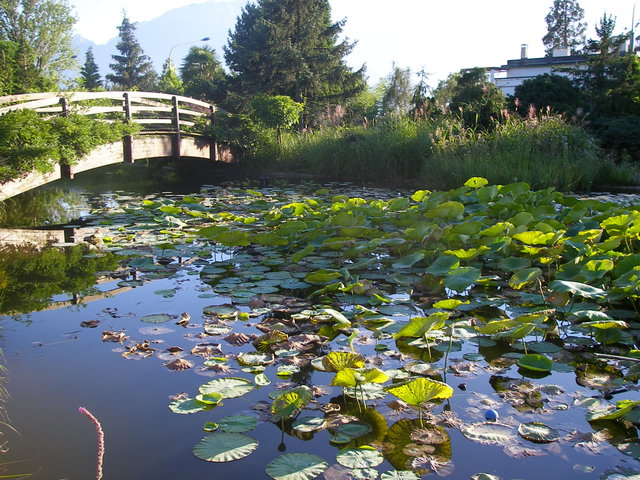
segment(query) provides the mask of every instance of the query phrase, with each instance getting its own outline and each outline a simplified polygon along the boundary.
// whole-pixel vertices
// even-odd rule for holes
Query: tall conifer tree
[[[98,66],[95,61],[95,56],[94,58],[92,47],[89,47],[86,52],[85,57],[85,62],[81,70],[81,78],[82,86],[88,90],[96,90],[102,87],[102,82]]]
[[[550,8],[549,12],[545,18],[547,25],[547,33],[542,39],[545,46],[546,55],[551,56],[554,48],[562,48],[569,47],[573,53],[579,51],[584,43],[587,24],[583,22],[584,16],[584,11],[577,0],[554,0],[553,4]]]
[[[366,86],[364,67],[354,72],[345,63],[344,58],[354,46],[346,40],[339,40],[344,21],[332,22],[329,0],[258,0],[257,4],[248,4],[243,10],[224,50],[224,55],[227,65],[235,76],[236,90],[243,96],[258,94],[285,95],[307,105],[307,112],[320,106],[333,103],[337,104],[361,92]]]
[[[121,24],[118,28],[120,40],[116,47],[121,55],[112,55],[114,62],[109,66],[114,73],[106,75],[107,80],[111,82],[114,88],[126,90],[136,89],[143,90],[150,90],[154,88],[157,81],[157,75],[148,56],[143,51],[135,36],[135,23],[130,22],[125,13]]]

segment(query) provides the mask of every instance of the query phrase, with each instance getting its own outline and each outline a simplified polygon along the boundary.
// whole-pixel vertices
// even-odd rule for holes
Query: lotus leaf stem
[[[96,480],[101,480],[103,476],[103,459],[105,450],[104,441],[104,433],[100,423],[86,408],[80,406],[79,411],[87,417],[94,425],[96,429],[98,438],[97,459],[96,476]]]

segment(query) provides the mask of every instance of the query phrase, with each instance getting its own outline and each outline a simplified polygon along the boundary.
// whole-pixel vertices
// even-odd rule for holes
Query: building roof
[[[506,65],[502,65],[501,69],[510,69],[520,67],[560,66],[561,65],[581,63],[586,61],[587,57],[586,55],[570,55],[566,56],[550,56],[535,58],[524,58],[508,60]]]

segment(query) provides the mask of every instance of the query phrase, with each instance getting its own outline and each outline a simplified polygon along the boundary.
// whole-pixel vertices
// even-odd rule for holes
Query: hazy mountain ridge
[[[174,64],[179,66],[191,46],[205,44],[215,49],[218,59],[224,64],[222,46],[226,44],[229,31],[233,29],[243,6],[247,5],[247,0],[234,0],[229,2],[210,2],[190,5],[171,10],[153,20],[136,24],[136,37],[144,52],[153,62],[155,70],[160,74],[163,65],[170,53]],[[112,55],[119,53],[116,47],[120,37],[114,37],[105,44],[99,45],[79,35],[74,35],[73,46],[77,51],[80,65],[84,64],[85,54],[89,47],[93,47],[93,51],[102,79],[111,71],[108,64],[113,63]],[[198,40],[205,37],[211,38],[206,42],[199,42]]]

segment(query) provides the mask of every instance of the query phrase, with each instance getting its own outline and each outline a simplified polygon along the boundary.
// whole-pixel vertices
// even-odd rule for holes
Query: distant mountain
[[[233,29],[243,6],[247,5],[247,0],[235,0],[227,2],[210,2],[190,5],[171,10],[151,21],[136,23],[136,37],[145,53],[153,62],[156,71],[160,74],[163,65],[170,53],[174,64],[180,66],[190,47],[205,44],[215,49],[218,58],[224,65],[222,46],[226,44],[229,30]],[[113,61],[111,56],[118,53],[116,46],[120,38],[112,38],[107,44],[98,45],[76,34],[73,39],[73,47],[77,50],[79,63],[83,65],[86,51],[91,46],[102,78],[111,72],[109,65]],[[209,37],[209,41],[201,43],[198,39]]]

